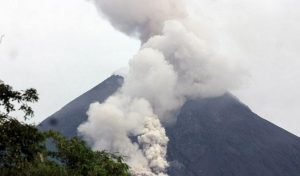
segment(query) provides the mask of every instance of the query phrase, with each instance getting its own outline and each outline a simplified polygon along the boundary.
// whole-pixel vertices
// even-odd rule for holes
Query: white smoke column
[[[143,130],[143,134],[137,138],[139,143],[142,147],[144,151],[145,156],[148,161],[150,161],[149,165],[152,170],[157,174],[164,172],[166,167],[168,166],[168,164],[165,159],[166,154],[166,150],[168,142],[168,138],[166,136],[164,128],[162,127],[158,118],[156,118],[150,117],[146,119],[145,127]]]
[[[164,175],[168,166],[166,156],[168,139],[161,123],[169,123],[174,121],[174,112],[180,108],[186,100],[192,98],[217,96],[223,94],[228,90],[236,88],[240,82],[241,69],[235,60],[220,57],[215,54],[208,35],[199,30],[199,25],[188,16],[184,4],[179,0],[94,0],[96,5],[109,20],[113,26],[129,35],[138,36],[142,42],[141,50],[129,61],[129,72],[124,78],[124,84],[118,92],[102,104],[96,103],[91,106],[88,112],[88,121],[79,127],[79,131],[92,145],[95,150],[106,150],[120,153],[127,156],[126,160],[131,167],[132,174],[138,176],[147,176]],[[137,143],[132,142],[133,137],[138,137]]]
[[[161,125],[160,120],[156,117],[147,117],[146,120],[144,128],[141,135],[139,136],[138,137],[138,142],[141,147],[142,147],[145,157],[149,162],[148,165],[152,172],[150,172],[146,170],[138,168],[133,168],[131,171],[132,174],[138,176],[149,176],[156,175],[163,176],[167,174],[164,174],[168,165],[168,164],[165,158],[166,157],[168,140],[169,140],[166,135],[165,130]]]
[[[169,99],[171,89],[168,88],[155,90],[156,84],[150,83],[155,82],[162,84],[165,79],[165,86],[174,87],[176,79],[171,79],[167,81],[169,77],[174,78],[175,74],[172,66],[166,62],[164,57],[159,51],[151,49],[143,49],[131,60],[130,67],[130,72],[121,90],[102,104],[97,103],[92,104],[88,112],[88,121],[79,127],[79,132],[84,135],[85,139],[89,141],[95,150],[107,150],[113,152],[118,152],[123,155],[127,156],[126,160],[131,167],[132,174],[138,176],[152,176],[159,175],[163,176],[168,165],[166,158],[167,145],[168,141],[164,128],[161,126],[160,121],[153,111],[152,106],[147,99],[141,96],[133,95],[131,91],[135,85],[130,82],[137,78],[144,79],[146,82],[136,86],[136,93],[142,93],[143,89],[149,88],[143,91],[148,91],[149,95],[155,93],[162,94],[166,94],[164,97]],[[138,136],[138,143],[132,143],[130,137]]]

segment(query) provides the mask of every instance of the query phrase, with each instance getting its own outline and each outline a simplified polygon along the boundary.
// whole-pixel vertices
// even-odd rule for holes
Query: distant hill
[[[170,139],[168,147],[168,160],[171,165],[169,169],[170,176],[300,176],[300,138],[263,119],[254,113],[236,98],[230,94],[225,94],[222,96],[214,98],[188,100],[177,113],[177,121],[174,125],[166,127],[167,134]],[[77,136],[77,127],[87,119],[86,112],[90,104],[96,101],[102,102],[111,95],[122,85],[123,79],[122,77],[114,75],[84,94],[74,100],[45,120],[38,126],[42,130],[54,129],[69,137]]]

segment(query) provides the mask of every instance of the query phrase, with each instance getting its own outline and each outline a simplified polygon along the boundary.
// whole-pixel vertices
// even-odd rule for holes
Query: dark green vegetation
[[[70,175],[75,176],[79,175],[90,176],[129,176],[128,169],[130,168],[123,162],[123,158],[118,155],[108,153],[104,151],[92,151],[79,137],[74,137],[69,139],[61,135],[57,132],[52,131],[42,132],[37,129],[34,125],[30,125],[20,121],[11,114],[20,114],[21,111],[23,117],[26,121],[33,116],[33,111],[29,104],[38,102],[38,95],[36,89],[28,89],[24,91],[15,91],[11,86],[7,85],[0,81],[0,176],[10,175],[19,176],[19,175],[30,176],[34,175],[49,176],[66,176]],[[46,148],[46,143],[50,143],[54,145],[54,150],[51,151]]]

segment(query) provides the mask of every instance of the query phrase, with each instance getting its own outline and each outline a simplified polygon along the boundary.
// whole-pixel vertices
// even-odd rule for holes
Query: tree
[[[2,110],[0,108],[0,122],[6,121],[13,118],[13,117],[10,116],[10,113],[16,111],[16,105],[19,105],[17,109],[24,112],[24,118],[26,121],[29,117],[33,117],[34,113],[32,109],[28,104],[29,103],[33,103],[38,101],[38,95],[36,90],[31,88],[24,91],[16,91],[10,86],[6,84],[4,84],[4,82],[0,80],[0,106]]]
[[[56,147],[56,151],[50,153],[51,156],[56,159],[65,166],[68,171],[74,175],[78,174],[81,175],[92,175],[115,176],[125,176],[129,175],[128,171],[129,167],[123,161],[123,157],[113,154],[108,153],[104,151],[93,151],[87,147],[86,143],[79,138],[75,137],[70,139],[64,137],[58,133],[53,131],[47,132],[48,138],[52,139]]]
[[[11,86],[7,85],[0,81],[0,171],[1,175],[23,175],[27,176],[36,175],[50,176],[63,175],[71,175],[78,176],[82,175],[89,176],[129,176],[129,166],[123,161],[123,157],[103,151],[93,151],[88,147],[84,141],[76,137],[69,139],[66,138],[57,132],[52,131],[44,132],[39,131],[34,125],[30,125],[19,121],[10,114],[16,111],[21,111],[25,120],[33,116],[34,113],[32,109],[29,105],[38,101],[38,95],[36,89],[28,89],[24,91],[15,91]],[[55,147],[55,149],[51,151],[46,147],[46,143],[50,141]]]
[[[32,108],[27,103],[33,103],[38,101],[38,95],[36,89],[28,89],[24,91],[15,91],[11,86],[7,85],[0,81],[0,166],[4,167],[9,168],[19,169],[23,167],[25,163],[30,162],[36,159],[37,155],[43,152],[43,144],[42,144],[45,139],[43,134],[38,131],[34,126],[26,124],[21,123],[15,118],[9,114],[17,110],[16,109],[23,112],[25,120],[34,115]]]

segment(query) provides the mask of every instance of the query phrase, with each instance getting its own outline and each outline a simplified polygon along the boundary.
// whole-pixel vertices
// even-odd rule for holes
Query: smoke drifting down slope
[[[161,123],[168,123],[174,120],[172,115],[188,98],[209,97],[221,95],[226,91],[238,87],[241,70],[237,63],[213,54],[210,42],[200,37],[204,35],[196,32],[199,26],[189,16],[183,2],[179,0],[109,0],[94,0],[95,5],[108,19],[115,28],[129,35],[138,37],[142,43],[141,50],[129,61],[129,72],[125,77],[123,86],[119,91],[102,104],[96,103],[92,104],[88,112],[89,120],[77,129],[92,145],[95,150],[108,150],[114,152],[119,152],[128,157],[127,162],[131,166],[133,175],[164,175],[168,166],[166,155],[168,139]],[[131,141],[131,136],[138,136],[137,144]]]

